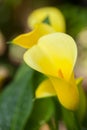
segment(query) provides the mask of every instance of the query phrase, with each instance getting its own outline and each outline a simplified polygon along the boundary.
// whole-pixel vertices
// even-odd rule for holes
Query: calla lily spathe
[[[57,31],[60,32],[65,32],[65,22],[64,18],[62,14],[57,8],[51,7],[44,7],[46,8],[42,8],[34,10],[29,16],[28,19],[28,23],[32,30],[31,32],[24,34],[19,35],[19,36],[12,40],[14,41],[11,41],[15,44],[16,44],[25,48],[29,48],[33,46],[33,45],[37,43],[38,39],[42,36],[47,34],[57,32]],[[47,16],[48,18],[48,19],[50,23],[51,24],[49,24],[45,22],[42,21],[44,21]]]
[[[51,33],[54,33],[55,31],[52,27],[46,24],[42,23],[38,24],[37,24],[34,29],[35,30],[33,30],[30,32],[23,34],[20,35],[12,40],[13,43],[23,47],[25,48],[29,48],[36,44],[39,38],[44,35]]]
[[[60,102],[63,106],[71,110],[73,110],[77,108],[79,101],[79,97],[78,88],[77,88],[73,73],[73,71],[77,56],[77,49],[76,45],[74,41],[69,35],[62,33],[52,33],[54,34],[49,34],[42,37],[38,40],[37,44],[32,47],[27,51],[25,52],[24,56],[24,60],[29,66],[38,71],[48,76],[49,80],[49,81],[44,82],[42,85],[42,88],[40,85],[39,87],[36,91],[36,97],[43,97],[47,95],[57,95]],[[45,93],[44,95],[44,91],[45,89]],[[46,87],[47,86],[49,87]]]
[[[34,28],[36,24],[42,23],[47,17],[49,21],[49,26],[51,26],[56,30],[54,31],[61,32],[65,32],[65,21],[64,17],[62,13],[58,8],[52,7],[42,7],[44,8],[40,8],[35,10],[29,15],[28,19],[28,23],[29,27],[33,29]]]

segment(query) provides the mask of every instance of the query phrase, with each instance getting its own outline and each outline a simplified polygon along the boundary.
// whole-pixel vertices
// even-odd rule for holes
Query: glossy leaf
[[[62,118],[67,128],[67,130],[81,130],[80,124],[79,123],[75,114],[75,112],[70,111],[62,107]]]
[[[23,130],[24,127],[27,120],[30,115],[32,109],[33,103],[32,99],[33,95],[32,90],[32,82],[33,70],[28,67],[25,65],[24,69],[23,69],[18,72],[19,78],[17,79],[15,78],[13,82],[9,85],[6,88],[2,93],[0,97],[0,130]],[[22,76],[21,74],[20,76],[21,72],[22,70]],[[26,70],[28,71],[25,71]]]
[[[42,98],[44,99],[39,99],[35,101],[35,102],[31,116],[25,128],[25,130],[38,130],[40,126],[49,120],[52,116],[54,112],[54,104],[52,100],[50,99],[52,98]]]
[[[82,79],[77,85],[78,87],[80,100],[78,108],[76,112],[78,119],[78,121],[82,122],[85,116],[87,107],[86,99],[86,95],[82,85]]]

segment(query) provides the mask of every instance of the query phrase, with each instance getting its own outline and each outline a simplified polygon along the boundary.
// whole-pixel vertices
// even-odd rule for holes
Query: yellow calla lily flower
[[[24,55],[24,59],[27,64],[36,70],[45,74],[48,75],[56,77],[64,77],[64,79],[68,80],[72,74],[73,68],[75,64],[77,56],[77,49],[76,45],[74,41],[69,35],[62,33],[52,33],[54,34],[49,34],[42,37],[38,40],[38,43],[28,50]]]
[[[42,36],[50,33],[54,33],[55,31],[52,27],[46,24],[42,23],[41,23],[37,25],[36,25],[35,29],[28,33],[22,34],[18,36],[12,40],[13,43],[23,47],[25,48],[29,48],[33,46],[35,44],[36,44],[38,39]]]
[[[35,45],[27,51],[25,52],[24,56],[24,60],[29,66],[38,71],[43,73],[48,76],[51,83],[48,82],[50,81],[47,81],[39,87],[37,91],[36,92],[36,96],[38,97],[42,97],[50,95],[57,95],[61,104],[65,107],[71,110],[73,110],[77,108],[79,100],[79,95],[75,80],[73,74],[73,69],[76,61],[77,55],[77,49],[76,45],[74,41],[69,35],[62,33],[52,33],[54,34],[49,34],[44,36],[39,39],[36,45]],[[46,85],[47,84],[49,85]],[[46,87],[47,86],[49,87]]]
[[[31,14],[28,19],[28,22],[31,27],[32,25],[32,29],[34,29],[30,32],[25,34],[22,34],[12,40],[13,43],[23,47],[25,48],[29,48],[33,46],[33,45],[37,43],[38,39],[42,36],[47,34],[57,32],[55,31],[61,32],[65,32],[65,23],[64,18],[61,12],[56,8],[50,7],[46,7],[48,8],[44,8],[38,9],[31,13]],[[42,22],[44,21],[47,16],[49,21],[50,21],[50,25],[46,23]]]
[[[60,10],[54,7],[43,7],[45,8],[40,8],[33,11],[29,17],[28,19],[28,23],[29,27],[34,28],[36,24],[41,23],[45,20],[43,19],[46,19],[48,17],[50,25],[51,26],[56,30],[54,31],[61,32],[65,32],[65,22],[64,17]]]
[[[71,81],[69,83],[64,81],[64,80],[59,79],[57,78],[51,77],[51,79],[47,79],[42,82],[38,87],[36,91],[36,98],[40,98],[52,96],[56,96],[57,95],[59,100],[62,105],[68,109],[73,110],[77,109],[79,104],[79,96],[78,89],[75,82],[72,84]],[[72,81],[72,78],[71,79]]]

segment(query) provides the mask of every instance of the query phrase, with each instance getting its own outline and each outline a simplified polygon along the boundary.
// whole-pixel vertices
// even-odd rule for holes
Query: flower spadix
[[[49,80],[45,81],[40,85],[36,91],[36,97],[38,98],[47,96],[52,95],[57,95],[60,102],[63,106],[69,109],[73,110],[77,108],[79,100],[79,95],[78,91],[74,77],[73,71],[77,56],[77,49],[76,45],[74,41],[69,35],[62,33],[52,33],[54,34],[49,34],[42,37],[38,40],[37,44],[32,47],[27,51],[25,52],[24,56],[24,60],[29,66],[38,71],[48,76]]]
[[[33,46],[33,45],[37,43],[38,39],[42,36],[47,34],[57,32],[55,31],[61,32],[65,32],[65,23],[64,18],[62,14],[57,8],[51,7],[45,7],[47,8],[43,8],[37,9],[30,14],[28,20],[29,27],[33,30],[32,31],[28,33],[24,34],[22,34],[18,36],[15,39],[14,38],[12,42],[15,44],[16,44],[25,48],[29,48]]]

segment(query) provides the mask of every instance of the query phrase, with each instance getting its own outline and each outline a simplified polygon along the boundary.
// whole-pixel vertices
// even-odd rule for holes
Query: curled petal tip
[[[54,89],[52,84],[49,79],[44,80],[41,84],[40,84],[36,90],[36,95],[35,93],[36,97],[37,98],[41,98],[45,97],[54,96],[56,95],[56,93]]]

